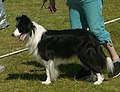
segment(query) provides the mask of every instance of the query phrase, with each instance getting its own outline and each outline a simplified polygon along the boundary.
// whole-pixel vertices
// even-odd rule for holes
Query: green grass
[[[43,85],[41,84],[41,80],[45,80],[45,69],[41,66],[35,62],[35,58],[26,51],[12,56],[1,59],[0,60],[0,65],[4,65],[5,66],[5,70],[4,72],[0,74],[0,92],[69,92],[119,92],[120,82],[120,77],[113,79],[109,79],[106,77],[107,82],[105,80],[102,85],[98,86],[94,86],[92,82],[74,80],[74,76],[75,72],[78,68],[78,67],[77,63],[76,65],[77,59],[73,59],[74,63],[67,66],[64,66],[62,70],[67,73],[58,78],[57,81],[52,84],[48,85]],[[29,16],[32,20],[44,26],[45,28],[50,29],[66,29],[70,28],[69,21],[68,10],[66,4],[66,0],[57,0],[57,9],[58,9],[56,13],[50,13],[47,9],[43,8],[43,9],[40,8],[42,4],[41,1],[43,0],[5,0],[5,7],[7,15],[7,19],[10,24],[11,25],[7,28],[2,30],[0,30],[0,55],[2,55],[17,50],[24,48],[24,47],[23,43],[12,37],[11,34],[14,31],[15,27],[15,18],[20,15],[24,14]],[[104,7],[103,14],[105,21],[107,21],[115,18],[120,17],[120,5],[119,0],[104,0]],[[111,33],[111,37],[118,53],[120,56],[120,40],[119,42],[120,36],[120,21],[119,21],[112,23],[105,26],[107,30]],[[48,4],[47,2],[46,7]]]

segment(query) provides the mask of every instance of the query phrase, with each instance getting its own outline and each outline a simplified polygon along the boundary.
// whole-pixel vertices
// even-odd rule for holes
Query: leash
[[[42,0],[43,4],[42,4],[41,8],[45,7],[46,9],[45,3],[49,0]]]

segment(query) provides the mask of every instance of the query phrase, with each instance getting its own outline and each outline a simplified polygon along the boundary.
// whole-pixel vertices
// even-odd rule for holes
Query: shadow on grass
[[[73,75],[77,73],[75,72],[78,72],[81,68],[81,66],[80,65],[75,63],[70,63],[72,64],[68,63],[70,64],[64,64],[58,65],[58,68],[61,73],[62,71],[63,76],[64,74]],[[34,67],[39,67],[40,71],[45,71],[46,70],[42,68],[44,67],[39,63],[36,61],[27,61],[29,62],[24,62],[21,64],[36,66]],[[34,72],[39,70],[30,70],[30,72]],[[43,70],[41,70],[41,69],[42,69]]]
[[[41,64],[36,61],[28,61],[26,62],[22,62],[22,64],[28,65],[32,65],[36,67],[43,67]]]
[[[7,76],[6,80],[18,79],[29,80],[45,80],[46,79],[46,75],[45,70],[42,65],[41,65],[35,61],[30,61],[26,62],[21,63],[27,65],[32,65],[40,68],[36,70],[37,69],[31,70],[30,69],[30,73],[18,73],[8,74],[8,78]],[[60,73],[60,77],[64,78],[68,78],[73,80],[76,76],[76,74],[77,74],[80,69],[81,71],[81,66],[78,64],[72,63],[74,64],[63,64],[58,66]],[[79,72],[80,78],[82,76],[85,71],[84,71],[80,73]]]
[[[18,74],[20,73],[14,73],[12,74],[8,74],[8,77],[5,79],[8,80],[18,79],[27,80],[45,80],[46,76],[45,74],[37,74],[23,73]]]
[[[43,73],[45,70],[42,65],[36,61],[27,61],[27,62],[22,62],[21,64],[32,66],[31,65],[39,68],[39,69],[32,69],[32,70],[30,70],[30,72],[26,73],[23,72],[23,73],[12,73],[12,74],[8,74],[8,77],[6,78],[6,80],[13,80],[13,79],[23,79],[23,80],[45,80],[46,79],[46,74],[45,73]],[[39,74],[38,72],[40,72]],[[42,73],[41,73],[42,72]]]

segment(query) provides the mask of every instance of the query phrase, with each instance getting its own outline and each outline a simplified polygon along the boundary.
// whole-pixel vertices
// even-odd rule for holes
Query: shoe
[[[5,67],[4,66],[0,66],[0,73],[2,73],[5,69]]]
[[[0,30],[7,28],[9,25],[10,24],[6,22],[0,26]]]
[[[120,60],[116,60],[118,61],[114,62],[114,67],[113,72],[109,72],[108,75],[109,78],[115,78],[119,76],[120,74]]]

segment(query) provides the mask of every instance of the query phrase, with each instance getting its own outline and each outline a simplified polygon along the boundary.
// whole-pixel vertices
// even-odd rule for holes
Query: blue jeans
[[[105,30],[104,25],[104,21],[102,15],[102,4],[103,4],[102,0],[67,0],[67,4],[69,8],[70,22],[72,30],[73,29],[80,28],[85,29],[89,28],[90,32],[91,32],[96,35],[99,40],[102,43],[100,44],[104,44],[106,42],[110,43],[110,34],[109,32]]]
[[[9,24],[6,19],[6,13],[4,7],[4,2],[3,4],[2,0],[0,0],[0,29],[4,28],[9,25]]]

